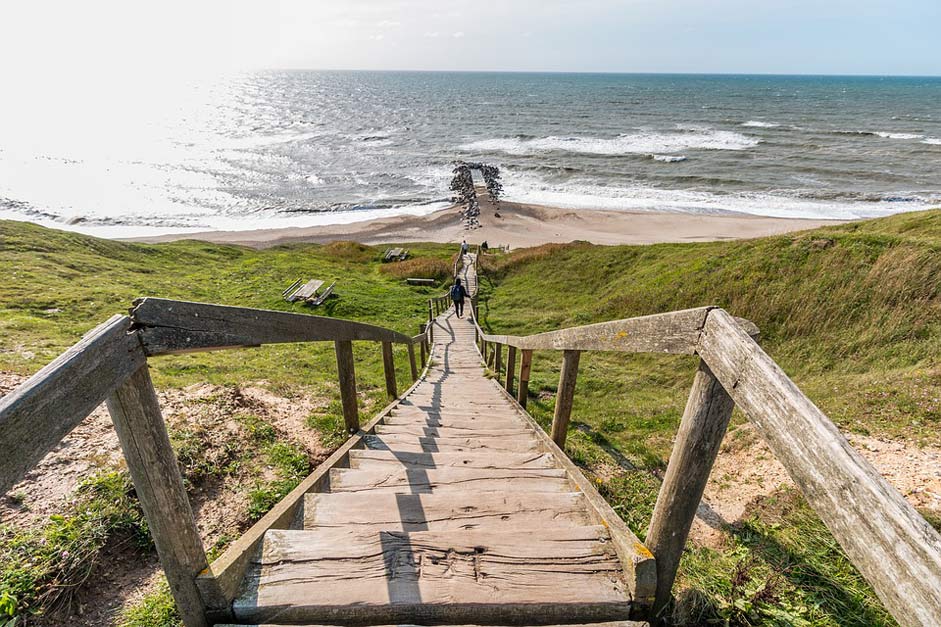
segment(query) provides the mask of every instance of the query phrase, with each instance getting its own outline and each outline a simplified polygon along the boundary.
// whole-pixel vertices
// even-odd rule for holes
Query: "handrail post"
[[[529,382],[533,350],[526,350],[522,350],[520,372],[519,385],[517,399],[520,405],[525,409],[527,405]]]
[[[513,383],[515,375],[516,359],[516,347],[509,344],[507,351],[507,361],[506,370],[505,389],[512,397],[513,391]]]
[[[418,379],[418,370],[417,368],[415,352],[413,344],[408,344],[407,346],[409,361],[411,377],[413,382]]]
[[[576,350],[564,350],[563,355],[563,360],[558,388],[554,415],[551,430],[551,437],[560,448],[564,448],[571,411],[573,402],[579,362],[581,352]]]
[[[351,340],[336,340],[335,345],[335,350],[338,372],[339,385],[344,419],[347,433],[356,433],[360,428],[359,422],[356,385],[354,361]]]
[[[494,368],[495,373],[497,382],[499,383],[502,369],[502,350],[503,346],[499,343],[495,343],[494,346],[495,351]]]
[[[208,627],[205,605],[196,585],[196,576],[209,565],[184,487],[176,457],[171,446],[155,391],[146,364],[129,376],[125,383],[108,397],[107,403],[139,500],[180,615],[186,627]]]
[[[382,342],[382,354],[386,388],[388,396],[393,399],[398,397],[393,351],[391,342]]]
[[[657,584],[654,612],[659,613],[670,601],[672,588],[683,550],[714,462],[718,453],[732,413],[734,402],[706,364],[701,359],[676,438],[646,538],[646,544],[656,558]]]
[[[420,364],[421,368],[425,368],[426,360],[427,328],[428,328],[424,323],[419,325],[420,332],[423,336],[422,341],[419,343],[420,347]]]

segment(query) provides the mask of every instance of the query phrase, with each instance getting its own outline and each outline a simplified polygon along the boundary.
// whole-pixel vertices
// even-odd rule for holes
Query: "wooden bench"
[[[298,288],[299,280],[296,281],[286,290],[282,294],[284,298],[287,302],[292,302],[303,301],[310,305],[317,306],[321,304],[332,294],[336,282],[331,283],[326,289],[319,293],[318,292],[325,282],[321,280],[314,279],[309,281]]]
[[[398,248],[387,249],[383,256],[383,262],[389,262],[404,261],[408,256],[409,252],[408,249]]]

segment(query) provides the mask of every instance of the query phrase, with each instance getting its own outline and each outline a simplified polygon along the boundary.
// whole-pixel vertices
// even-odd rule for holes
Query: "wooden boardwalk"
[[[306,494],[300,515],[291,529],[268,531],[233,604],[233,615],[240,624],[461,624],[511,625],[627,621],[633,604],[608,527],[598,525],[586,496],[570,478],[571,469],[546,447],[545,437],[493,380],[485,378],[468,302],[462,319],[451,309],[435,319],[435,345],[427,374],[364,440],[366,448],[349,451],[349,468],[331,468],[328,491]],[[469,293],[476,294],[477,282],[471,257],[464,272]]]

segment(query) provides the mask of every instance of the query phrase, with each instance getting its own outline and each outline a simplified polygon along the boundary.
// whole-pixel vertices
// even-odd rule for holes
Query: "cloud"
[[[401,22],[393,20],[380,20],[376,25],[380,28],[384,29],[395,28],[401,26]]]
[[[440,33],[436,31],[432,32],[425,32],[422,37],[431,38],[438,38],[440,35]]]
[[[452,34],[453,39],[454,38],[463,38],[466,34],[462,31],[457,31]]]

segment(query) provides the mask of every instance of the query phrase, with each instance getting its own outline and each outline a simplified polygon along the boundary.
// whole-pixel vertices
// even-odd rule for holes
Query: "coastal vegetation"
[[[580,242],[483,256],[480,312],[484,328],[500,333],[525,334],[554,328],[705,305],[718,305],[759,325],[763,347],[846,433],[918,447],[941,447],[941,369],[936,358],[941,340],[941,254],[941,210],[747,241],[603,247]],[[148,245],[108,241],[16,222],[0,222],[0,263],[8,272],[0,287],[0,373],[30,375],[98,323],[145,295],[303,312],[280,298],[281,289],[301,276],[337,280],[337,296],[312,313],[374,322],[413,335],[427,316],[426,298],[441,288],[409,286],[401,279],[418,274],[444,280],[450,271],[453,245],[409,245],[414,258],[403,264],[380,264],[382,249],[346,242],[323,245],[296,244],[264,250],[190,242]],[[343,438],[332,346],[312,344],[158,358],[151,361],[154,379],[166,404],[171,434],[192,499],[206,511],[224,485],[241,508],[237,520],[211,527],[206,544],[217,552],[286,493]],[[677,624],[786,625],[890,625],[895,624],[796,490],[786,486],[756,493],[736,520],[721,520],[708,540],[696,537],[681,566],[675,617]],[[636,533],[644,535],[695,368],[693,358],[592,353],[582,357],[567,451]],[[153,550],[127,474],[119,465],[104,462],[85,477],[61,513],[0,528],[0,619],[18,617],[37,624],[69,605],[117,551],[154,566]],[[176,624],[172,602],[159,578],[146,594],[115,609],[118,624],[141,627]],[[551,420],[561,356],[547,352],[534,355],[528,409],[545,428]],[[357,346],[356,363],[363,413],[373,413],[385,403],[380,354]],[[302,427],[315,435],[314,445],[258,397],[264,393],[303,407]],[[754,449],[756,436],[737,412],[722,455]],[[29,503],[14,493],[3,506],[13,510]],[[399,368],[399,390],[407,387],[407,369]],[[926,509],[927,518],[937,525],[937,509]]]

